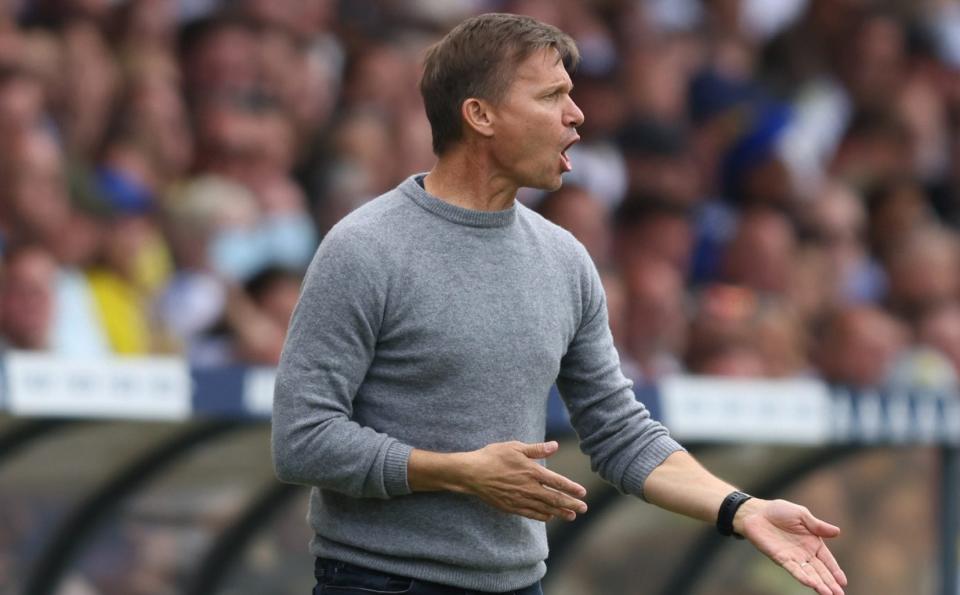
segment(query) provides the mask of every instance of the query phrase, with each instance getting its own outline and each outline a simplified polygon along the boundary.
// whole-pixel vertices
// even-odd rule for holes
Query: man
[[[494,593],[539,594],[547,553],[545,522],[552,518],[571,520],[586,511],[585,488],[539,464],[557,450],[556,442],[543,442],[547,391],[556,380],[593,468],[616,487],[667,509],[718,524],[723,533],[740,533],[820,595],[840,595],[846,579],[821,539],[840,532],[791,502],[748,499],[700,467],[639,404],[621,372],[610,334],[601,282],[585,249],[568,234],[517,203],[513,197],[522,185],[555,191],[571,165],[566,154],[584,117],[572,100],[569,74],[579,57],[573,41],[559,30],[525,17],[491,14],[465,20],[427,53],[421,87],[439,161],[428,175],[417,175],[346,217],[324,239],[308,271],[280,362],[275,395],[273,447],[276,470],[281,480],[313,486],[309,519],[316,534],[310,549],[317,556],[315,592]]]
[[[47,350],[51,348],[50,342],[56,311],[56,287],[58,268],[54,257],[43,247],[33,244],[16,244],[4,253],[0,278],[0,342],[9,348],[24,350]]]

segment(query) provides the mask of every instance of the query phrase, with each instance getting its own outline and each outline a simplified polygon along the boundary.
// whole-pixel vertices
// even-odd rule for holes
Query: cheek
[[[512,115],[506,125],[509,134],[513,139],[515,144],[528,146],[541,144],[551,137],[555,126],[552,116],[541,109],[528,109]]]
[[[515,144],[516,160],[521,163],[535,163],[541,167],[558,165],[554,161],[559,159],[559,155],[554,153],[552,148],[556,143],[552,136],[544,125],[529,124],[524,126],[522,134]]]

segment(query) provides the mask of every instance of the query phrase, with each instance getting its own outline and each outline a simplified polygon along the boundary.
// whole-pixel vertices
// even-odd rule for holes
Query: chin
[[[563,183],[563,178],[559,174],[554,177],[547,177],[536,180],[532,180],[523,185],[525,186],[549,192],[552,192],[560,189]]]

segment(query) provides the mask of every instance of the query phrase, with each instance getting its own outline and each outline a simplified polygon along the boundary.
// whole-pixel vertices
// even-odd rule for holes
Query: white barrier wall
[[[676,376],[661,382],[647,404],[682,442],[744,442],[809,445],[844,442],[960,444],[960,394],[850,392],[810,379],[774,380],[750,380],[706,377]],[[151,358],[65,359],[32,352],[8,352],[2,360],[4,379],[0,393],[0,410],[16,416],[181,420],[202,416],[270,418],[275,370],[267,368],[190,369],[181,358]],[[570,430],[563,420],[553,420],[552,434]]]

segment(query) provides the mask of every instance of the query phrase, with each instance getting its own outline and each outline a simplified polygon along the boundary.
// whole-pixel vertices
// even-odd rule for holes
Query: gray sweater
[[[501,441],[539,442],[544,439],[547,394],[556,380],[585,453],[590,456],[594,470],[621,491],[641,496],[645,477],[671,453],[681,448],[636,400],[612,342],[601,281],[586,251],[570,234],[518,203],[503,212],[479,212],[456,207],[426,193],[420,174],[342,219],[323,240],[308,270],[280,362],[275,389],[272,443],[275,469],[280,480],[312,486],[309,521],[315,532],[311,553],[379,570],[470,589],[498,592],[525,587],[543,577],[548,550],[544,523],[498,511],[474,497],[444,492],[412,493],[407,482],[407,461],[412,448],[441,452],[469,451]]]

